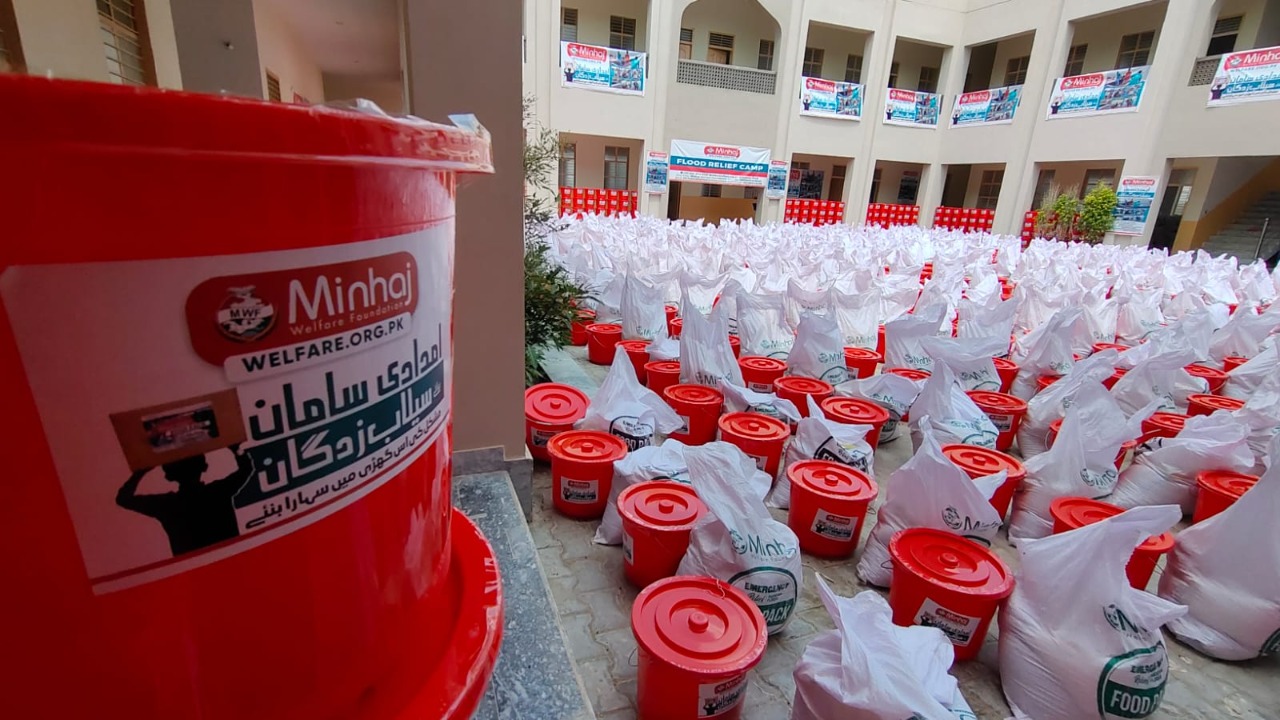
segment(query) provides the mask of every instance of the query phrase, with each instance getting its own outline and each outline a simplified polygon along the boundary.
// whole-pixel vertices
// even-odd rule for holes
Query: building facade
[[[1147,242],[1156,230],[1155,215],[1178,218],[1177,247],[1196,247],[1278,183],[1275,156],[1280,155],[1280,101],[1208,106],[1220,55],[1280,45],[1280,0],[524,0],[524,83],[541,123],[559,133],[563,145],[560,185],[638,191],[640,212],[656,216],[698,217],[724,198],[746,199],[756,221],[782,221],[786,202],[756,188],[714,183],[672,182],[664,193],[644,193],[644,166],[648,152],[670,153],[673,140],[763,149],[787,167],[790,195],[845,203],[844,222],[861,223],[871,202],[918,205],[925,225],[939,206],[995,209],[994,231],[1014,233],[1050,187],[1086,189],[1129,176],[1156,178],[1156,205],[1142,235],[1116,238],[1120,242]],[[607,57],[644,68],[642,94],[629,77],[610,92],[591,87],[590,60],[575,60],[570,44],[621,51]],[[860,100],[860,119],[848,117]]]

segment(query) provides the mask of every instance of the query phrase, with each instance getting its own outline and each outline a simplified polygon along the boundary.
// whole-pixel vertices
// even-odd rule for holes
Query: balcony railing
[[[1221,59],[1221,55],[1216,55],[1200,58],[1196,61],[1189,82],[1189,86],[1199,86],[1210,85],[1214,78]]]
[[[682,59],[678,61],[677,82],[685,84],[695,85],[762,94],[774,95],[776,86],[776,73],[738,66],[702,62]]]

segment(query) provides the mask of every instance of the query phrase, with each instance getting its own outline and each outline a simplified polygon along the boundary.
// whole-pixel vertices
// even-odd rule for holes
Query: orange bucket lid
[[[543,383],[528,388],[525,392],[525,412],[526,418],[535,422],[553,425],[562,425],[571,424],[581,419],[585,414],[589,406],[589,398],[580,390],[568,385],[553,383]]]
[[[910,528],[896,532],[889,541],[889,553],[896,563],[929,584],[941,586],[962,594],[1002,598],[1013,592],[1014,578],[1008,566],[987,548],[953,533],[931,528]]]
[[[844,347],[844,355],[847,360],[874,360],[880,363],[883,359],[881,354],[873,350],[857,347]]]
[[[796,376],[786,376],[775,381],[775,387],[786,390],[792,393],[814,395],[830,394],[835,391],[828,382],[812,378]]]
[[[1025,413],[1028,408],[1027,402],[1010,394],[992,391],[971,390],[966,393],[982,410],[989,412],[996,412],[1014,415]]]
[[[997,369],[997,370],[1004,369],[1017,371],[1019,367],[1015,362],[1006,358],[994,358],[993,361]]]
[[[627,447],[622,439],[603,431],[580,430],[559,433],[548,442],[548,453],[554,457],[577,462],[596,462],[615,461],[623,458],[627,452]]]
[[[1189,416],[1180,413],[1162,412],[1156,412],[1142,422],[1142,428],[1145,434],[1158,430],[1163,430],[1167,432],[1171,432],[1175,435],[1181,432]]]
[[[1188,397],[1189,402],[1205,406],[1215,411],[1220,410],[1237,411],[1245,406],[1245,401],[1234,397],[1209,394],[1193,394]]]
[[[678,361],[652,361],[644,365],[646,372],[653,372],[673,374],[672,373],[678,374],[680,370],[680,366]]]
[[[744,672],[759,662],[766,648],[768,636],[765,619],[756,604],[741,590],[720,580],[707,577],[679,576],[662,579],[649,585],[637,597],[632,608],[632,629],[639,647],[666,664],[695,671],[731,674]]]
[[[1225,383],[1228,378],[1228,374],[1222,370],[1199,364],[1191,364],[1184,367],[1187,372],[1193,376],[1203,378],[1210,382],[1211,386],[1218,384]]]
[[[760,441],[783,440],[791,434],[787,424],[775,418],[752,412],[738,412],[724,415],[719,419],[718,424],[721,431],[743,438]]]
[[[1005,453],[977,446],[956,443],[944,445],[942,449],[943,454],[954,464],[975,479],[991,475],[1001,470],[1006,471],[1009,482],[1022,480],[1026,475],[1026,470],[1020,461]]]
[[[885,372],[901,376],[914,381],[923,381],[928,379],[932,374],[928,371],[921,370],[910,368],[887,368]]]
[[[858,398],[842,397],[832,397],[821,401],[820,406],[823,411],[841,422],[852,424],[863,424],[877,426],[881,425],[889,420],[890,416],[888,411],[877,403]]]
[[[873,499],[878,493],[878,487],[874,480],[865,473],[848,466],[826,460],[806,460],[792,464],[787,470],[787,476],[793,485],[800,485],[815,494],[838,500],[857,501]]]
[[[635,523],[651,527],[671,530],[691,528],[708,510],[692,487],[676,482],[659,480],[638,483],[623,490],[617,498],[617,506],[620,514]]]
[[[1108,349],[1114,349],[1120,352],[1126,351],[1130,349],[1130,346],[1118,343],[1099,342],[1094,344],[1092,347],[1092,352],[1095,353],[1101,352]]]
[[[1052,501],[1050,507],[1050,515],[1069,528],[1076,529],[1098,522],[1122,513],[1124,509],[1108,503],[1081,497],[1059,497]],[[1136,550],[1159,553],[1167,552],[1174,544],[1174,533],[1166,532],[1160,535],[1148,537]]]
[[[741,369],[748,369],[763,372],[785,372],[787,367],[785,362],[778,359],[759,356],[743,356],[738,361]]]
[[[719,405],[723,403],[724,397],[720,391],[714,388],[698,384],[678,384],[667,387],[662,391],[667,401],[679,402],[697,405]]]
[[[587,326],[588,333],[597,334],[616,334],[620,335],[622,331],[621,325],[613,323],[592,323]]]
[[[625,340],[618,343],[618,347],[629,353],[648,352],[648,347],[652,341],[646,340]]]
[[[1239,472],[1220,470],[1211,470],[1199,473],[1196,478],[1197,484],[1201,489],[1213,491],[1236,498],[1240,497],[1258,482],[1259,476]]]
[[[1037,380],[1038,391],[1043,391],[1062,378],[1059,376],[1041,375]]]

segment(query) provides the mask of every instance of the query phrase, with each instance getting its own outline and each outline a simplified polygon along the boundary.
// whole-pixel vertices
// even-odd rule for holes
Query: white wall
[[[898,202],[898,195],[901,182],[906,173],[912,171],[919,173],[920,188],[917,195],[917,204],[924,198],[924,166],[916,164],[881,161],[876,165],[881,171],[881,180],[878,193],[873,202],[894,204]]]
[[[992,88],[1005,86],[1005,79],[1009,60],[1014,58],[1030,56],[1032,52],[1035,36],[1034,32],[1001,41],[997,44],[995,58],[987,87]],[[1027,79],[1031,78],[1030,72]]]
[[[898,36],[893,55],[893,61],[899,63],[899,70],[897,82],[897,88],[913,90],[917,89],[921,67],[941,68],[944,50],[943,48],[923,44]],[[940,78],[939,91],[942,91]],[[887,84],[887,75],[885,80]]]
[[[978,197],[984,172],[992,170],[1005,170],[1004,164],[980,164],[971,166],[971,169],[968,181],[966,185],[966,193],[963,207],[973,208],[977,206]],[[1003,182],[1010,182],[1007,172]]]
[[[833,172],[835,165],[845,165],[845,172],[844,195],[847,196],[850,190],[850,178],[853,171],[853,159],[817,155],[800,154],[792,156],[791,162],[809,162],[809,171],[819,171],[823,172],[822,200],[827,200],[830,191]],[[844,201],[846,197],[842,197],[835,200]]]
[[[1070,45],[1088,44],[1084,64],[1084,73],[1098,72],[1115,68],[1122,36],[1149,31],[1156,31],[1151,52],[1152,59],[1161,39],[1161,27],[1165,14],[1166,4],[1159,3],[1153,5],[1125,10],[1121,12],[1093,18],[1075,23]],[[1191,0],[1179,0],[1186,3]],[[1056,71],[1061,74],[1061,67]]]
[[[617,16],[634,19],[636,23],[635,51],[646,52],[648,45],[648,0],[563,0],[561,8],[575,8],[579,10],[578,42],[591,45],[608,46],[610,35],[610,16]]]
[[[715,32],[734,36],[734,46],[731,58],[732,64],[745,67],[756,68],[758,63],[759,47],[761,39],[775,41],[775,71],[781,66],[776,56],[781,50],[779,39],[780,30],[777,21],[760,5],[753,0],[698,0],[686,8],[679,23],[679,28],[689,28],[693,30],[692,61],[706,61],[710,33]]]
[[[821,48],[824,52],[824,58],[821,77],[829,80],[844,81],[849,54],[863,56],[863,76],[867,76],[869,59],[866,54],[870,33],[853,31],[819,23],[809,23],[805,47]]]
[[[266,72],[270,71],[279,79],[282,101],[291,102],[295,92],[313,103],[319,103],[325,101],[324,86],[321,72],[314,61],[306,52],[287,24],[280,20],[266,2],[254,2],[254,15],[259,57],[262,67],[263,97],[266,97]]]
[[[629,148],[628,190],[638,190],[640,173],[644,162],[643,141],[636,139],[570,134],[561,134],[562,143],[575,143],[575,186],[586,188],[604,188],[604,180],[605,146],[623,146]]]
[[[327,100],[339,100],[361,98],[373,101],[383,110],[392,114],[402,114],[406,112],[404,99],[405,89],[402,82],[396,79],[371,78],[360,76],[338,75],[326,73],[322,75],[324,91],[323,97]]]
[[[36,75],[50,75],[55,78],[108,81],[107,62],[95,3],[82,0],[12,0],[27,72]],[[172,17],[167,0],[143,0],[148,34],[155,67],[157,83],[160,87],[182,88]]]

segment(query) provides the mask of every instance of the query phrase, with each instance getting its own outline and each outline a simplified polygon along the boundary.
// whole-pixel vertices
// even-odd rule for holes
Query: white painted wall
[[[1002,41],[997,44],[995,58],[988,82],[987,87],[992,88],[1005,86],[1005,77],[1007,72],[1009,60],[1019,57],[1031,56],[1035,37],[1035,33],[1029,33]]]
[[[571,142],[575,144],[576,175],[575,179],[576,187],[593,188],[604,188],[604,162],[606,146],[621,146],[629,148],[628,190],[638,190],[640,174],[644,161],[643,141],[636,139],[569,134],[561,134],[562,142]]]
[[[806,47],[821,48],[824,52],[824,59],[821,76],[827,80],[844,81],[849,54],[863,56],[863,74],[867,74],[867,62],[866,51],[870,33],[860,32],[819,23],[810,23],[805,43]]]
[[[282,101],[291,102],[295,92],[313,103],[323,102],[325,98],[322,74],[313,59],[308,55],[290,27],[279,18],[267,2],[254,2],[254,20],[258,44],[259,59],[262,66],[263,97],[266,97],[266,72],[270,71],[279,79]]]
[[[1152,49],[1152,57],[1161,40],[1161,29],[1166,7],[1165,3],[1157,3],[1152,5],[1125,10],[1119,13],[1091,19],[1075,24],[1071,42],[1072,46],[1083,44],[1088,45],[1084,63],[1084,73],[1091,73],[1115,68],[1122,36],[1148,31],[1156,31]],[[1192,0],[1180,0],[1187,3]]]
[[[760,40],[775,40],[775,58],[778,50],[779,26],[776,20],[760,5],[753,0],[698,0],[686,8],[677,28],[676,37],[678,42],[678,28],[688,28],[693,30],[692,60],[706,61],[710,32],[734,36],[734,46],[731,60],[732,64],[756,69],[758,62]],[[775,71],[779,65],[775,59]]]
[[[101,81],[108,81],[107,63],[95,4],[84,0],[12,0],[13,8],[28,73],[58,78]],[[173,23],[168,0],[143,0],[147,27],[155,67],[157,83],[160,87],[182,88]]]
[[[899,36],[894,50],[893,61],[899,63],[899,70],[896,87],[916,91],[922,67],[931,67],[935,69],[940,69],[942,64],[944,48],[926,45]],[[942,91],[940,80],[939,92]]]
[[[575,8],[579,11],[578,42],[585,44],[604,46],[609,46],[611,16],[616,16],[634,19],[636,23],[635,51],[646,52],[648,40],[648,0],[564,0],[561,4],[561,8]]]

